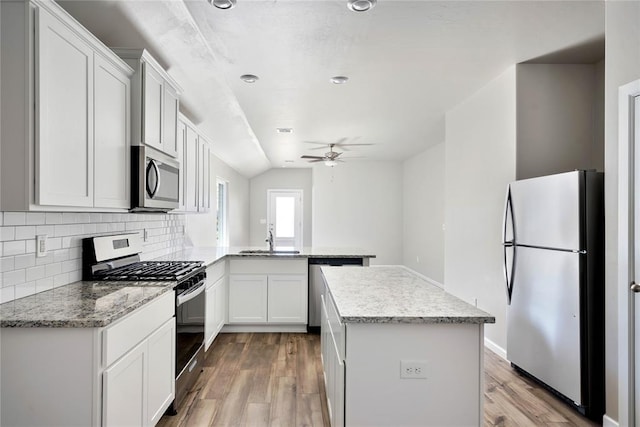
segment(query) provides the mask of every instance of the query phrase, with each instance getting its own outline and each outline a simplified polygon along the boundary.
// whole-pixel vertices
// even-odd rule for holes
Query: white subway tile
[[[0,272],[12,271],[15,267],[15,263],[14,262],[15,258],[13,257],[2,257],[4,258],[0,258]]]
[[[40,279],[45,277],[45,271],[46,267],[44,266],[36,266],[38,267],[33,267],[26,269],[26,275],[25,280],[27,281],[31,281]]]
[[[26,245],[25,241],[12,241],[8,242],[3,242],[3,252],[4,256],[16,255],[20,255],[25,253],[26,249]]]
[[[3,214],[5,213],[1,212],[0,213],[0,226],[4,225],[3,224]]]
[[[23,268],[27,268],[32,267],[36,265],[36,259],[34,254],[24,254],[26,255],[21,255],[15,256],[15,267],[16,269]]]
[[[38,225],[45,224],[46,220],[46,216],[45,213],[33,212],[27,212],[26,215],[26,225]]]
[[[47,246],[49,251],[61,249],[62,247],[62,237],[56,237],[52,238],[48,238],[47,241]]]
[[[62,272],[61,263],[53,263],[45,266],[45,276],[48,277],[57,275],[61,273]]]
[[[45,223],[48,224],[52,224],[54,225],[63,223],[63,218],[62,213],[51,212],[47,212],[46,214]]]
[[[73,259],[75,260],[70,260],[62,262],[61,272],[66,273],[73,271],[82,269],[81,268],[81,261],[78,259]]]
[[[38,225],[40,226],[36,226],[36,235],[47,235],[51,237],[53,237],[55,233],[55,226],[53,225]]]
[[[87,234],[90,235],[95,234],[97,229],[96,224],[84,224],[83,227],[83,234]]]
[[[17,299],[32,295],[36,293],[36,283],[34,280],[33,282],[29,282],[20,284],[15,286],[15,298]]]
[[[69,274],[67,273],[63,273],[55,276],[54,277],[54,287],[58,287],[66,285],[70,283],[69,278]]]
[[[15,227],[10,227],[2,226],[4,227],[0,227],[0,241],[8,241],[15,240]]]
[[[74,248],[69,248],[69,259],[80,259],[82,256],[82,248],[80,247],[72,247]]]
[[[71,224],[73,225],[68,225],[69,229],[68,230],[68,235],[73,235],[75,236],[84,234],[83,233],[83,225],[81,224]]]
[[[60,249],[53,252],[53,261],[56,262],[60,262],[68,260],[70,251],[69,249]]]
[[[71,234],[69,230],[70,225],[56,225],[55,228],[54,236],[56,237],[62,237],[67,236]],[[53,236],[49,236],[52,237],[54,237]]]
[[[82,274],[81,270],[78,270],[70,272],[68,277],[69,283],[72,283],[83,280],[82,279]]]
[[[108,223],[100,223],[98,224],[96,224],[96,233],[108,233],[110,228]]]
[[[4,212],[4,225],[10,226],[11,225],[25,225],[26,223],[26,217],[25,212]]]
[[[22,240],[35,239],[36,226],[19,226],[15,228],[15,240]]]
[[[88,213],[80,213],[78,214],[77,215],[77,221],[75,222],[83,224],[91,222],[90,214]]]
[[[3,286],[9,286],[19,284],[25,282],[25,269],[18,269],[20,270],[15,270],[8,272],[3,272]]]
[[[125,224],[121,222],[114,224],[114,230],[112,231],[125,231]]]
[[[113,222],[115,221],[114,216],[114,214],[109,214],[105,213],[103,214],[102,215],[102,221],[100,222]]]
[[[102,221],[102,214],[98,213],[91,213],[90,216],[90,222],[93,223],[98,223]]]
[[[12,301],[15,299],[15,287],[13,286],[9,286],[7,287],[2,287],[0,291],[0,302],[2,303]]]
[[[36,292],[41,292],[53,289],[53,278],[51,277],[47,277],[49,278],[44,278],[36,281]]]
[[[75,224],[79,222],[78,218],[79,214],[77,213],[69,212],[66,212],[62,213],[62,223],[65,224]]]
[[[26,240],[25,249],[25,253],[35,253],[36,251],[36,243],[35,239],[29,239],[31,240]]]
[[[36,257],[36,265],[45,265],[50,264],[54,262],[53,254],[52,253],[48,253],[46,256],[42,257]]]

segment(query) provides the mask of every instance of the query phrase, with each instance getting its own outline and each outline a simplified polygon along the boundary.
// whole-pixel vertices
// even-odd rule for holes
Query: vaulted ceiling
[[[147,48],[182,86],[181,110],[213,141],[215,154],[244,175],[251,177],[271,167],[305,167],[309,164],[299,156],[324,154],[326,147],[307,142],[371,144],[340,148],[344,157],[402,160],[444,140],[444,114],[511,65],[541,57],[554,58],[555,52],[571,52],[576,45],[590,47],[575,61],[596,61],[601,58],[604,33],[604,1],[468,1],[378,0],[377,6],[367,13],[350,12],[344,0],[239,0],[232,10],[217,9],[204,0],[73,0],[58,2],[108,46]],[[239,79],[242,74],[256,74],[260,79],[251,85]],[[329,82],[332,76],[349,76],[347,84],[337,85]],[[276,128],[293,128],[292,134],[277,133]]]

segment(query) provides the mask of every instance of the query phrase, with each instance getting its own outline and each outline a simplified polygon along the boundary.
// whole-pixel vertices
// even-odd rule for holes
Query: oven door
[[[166,211],[177,208],[179,204],[179,175],[180,165],[178,161],[152,148],[144,146],[133,146],[132,151],[132,175],[134,179],[132,203],[132,211]]]

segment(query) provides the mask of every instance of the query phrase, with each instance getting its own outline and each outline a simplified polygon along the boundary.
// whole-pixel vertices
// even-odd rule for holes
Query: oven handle
[[[178,307],[187,302],[195,298],[201,294],[205,289],[205,281],[204,279],[196,285],[185,292],[177,296],[177,301],[176,306]]]

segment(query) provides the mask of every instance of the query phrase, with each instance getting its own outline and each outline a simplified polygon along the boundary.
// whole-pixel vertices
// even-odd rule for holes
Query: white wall
[[[444,280],[444,233],[443,229],[445,205],[445,143],[440,143],[405,161],[403,165],[403,264],[433,280],[442,284]]]
[[[186,244],[190,246],[216,246],[216,237],[215,233],[216,221],[215,201],[217,193],[216,177],[228,181],[228,218],[229,246],[247,246],[249,242],[249,180],[214,155],[211,155],[211,168],[210,173],[213,204],[211,212],[204,214],[185,214],[187,239]]]
[[[502,265],[501,233],[505,193],[508,183],[515,179],[516,98],[515,89],[515,67],[513,66],[446,114],[445,217],[445,290],[473,304],[476,298],[478,307],[487,311],[496,317],[496,325],[486,325],[485,336],[501,348],[506,349],[506,296]]]
[[[602,102],[598,102],[603,92],[603,80],[602,67],[595,64],[517,64],[516,68],[517,124],[517,162],[516,171],[517,179],[523,179],[570,171],[577,169],[591,169],[604,170],[602,125],[604,112]]]
[[[617,283],[617,231],[618,199],[617,195],[618,185],[617,179],[618,167],[618,87],[640,78],[640,2],[606,1],[606,49],[605,72],[605,184],[606,244],[606,293],[605,297],[606,347],[606,412],[609,417],[620,422],[620,426],[631,425],[625,414],[619,412],[619,399],[625,399],[624,392],[619,395],[618,384],[618,287],[627,293],[627,283]]]
[[[267,219],[267,189],[303,189],[303,246],[312,246],[311,220],[312,214],[312,174],[310,168],[281,168],[279,169],[271,169],[255,177],[250,180],[250,219],[249,227],[250,235],[250,245],[255,246],[262,246],[266,245],[265,240],[267,232],[267,224],[260,224],[260,219]]]
[[[359,247],[377,255],[371,264],[402,264],[402,163],[391,161],[372,161],[358,162],[354,161],[331,167],[317,165],[312,168],[313,184],[313,202],[312,231],[313,245],[319,247]]]

